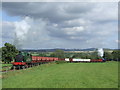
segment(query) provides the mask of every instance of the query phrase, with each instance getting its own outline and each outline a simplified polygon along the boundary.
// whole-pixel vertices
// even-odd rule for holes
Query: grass
[[[30,68],[26,70],[22,70],[9,72],[7,73],[3,73],[3,78],[2,82],[3,88],[117,88],[118,86],[118,63],[116,62],[107,62],[105,63],[72,63],[54,64],[55,63],[50,64],[46,64]]]
[[[0,72],[1,71],[9,70],[12,66],[12,64],[2,64],[2,66],[1,64],[2,68],[0,68]]]
[[[0,71],[4,71],[9,70],[12,66],[12,64],[6,64],[0,63]]]
[[[12,64],[2,64],[2,67],[12,66]]]

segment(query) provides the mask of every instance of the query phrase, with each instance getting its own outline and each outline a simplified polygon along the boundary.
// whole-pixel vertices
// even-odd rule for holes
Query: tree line
[[[120,59],[120,50],[114,50],[111,52],[105,51],[103,57],[98,56],[98,52],[96,51],[84,53],[73,53],[67,52],[67,53],[62,50],[56,50],[56,51],[51,53],[47,53],[39,52],[38,56],[48,57],[52,57],[65,58],[79,58],[83,59],[81,58],[86,59],[99,59],[103,58],[107,60],[108,61],[114,60],[115,61],[119,61]]]
[[[102,57],[98,56],[98,52],[97,51],[84,53],[75,53],[65,52],[62,50],[58,50],[60,49],[57,50],[53,52],[49,53],[45,52],[47,53],[39,52],[38,51],[38,56],[48,57],[52,57],[65,58],[76,58],[91,59],[102,59],[100,58]],[[17,55],[19,51],[17,49],[15,46],[9,43],[5,43],[4,46],[5,47],[0,48],[0,53],[1,55],[0,60],[2,60],[2,62],[7,63],[11,63],[9,62],[14,61],[15,56]],[[109,60],[120,61],[120,50],[113,50],[113,52],[109,52],[105,51],[104,54],[103,58],[109,61]]]

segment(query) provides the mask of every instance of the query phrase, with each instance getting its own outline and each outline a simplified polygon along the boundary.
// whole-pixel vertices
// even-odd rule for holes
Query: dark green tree
[[[3,48],[2,46],[2,61],[6,63],[10,63],[14,58],[18,52],[18,51],[15,46],[9,43],[5,43],[4,46]]]
[[[113,55],[109,52],[106,52],[105,50],[103,58],[107,60],[108,61],[113,59]]]
[[[112,52],[113,58],[113,60],[118,61],[120,61],[120,50],[115,50]]]
[[[0,61],[2,61],[2,48],[0,48]]]
[[[109,52],[104,52],[104,54],[103,58],[104,58],[109,61],[110,60],[114,59],[113,58],[113,55]]]

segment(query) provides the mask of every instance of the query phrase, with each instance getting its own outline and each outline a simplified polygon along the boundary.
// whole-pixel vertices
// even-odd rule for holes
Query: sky
[[[109,48],[114,49],[118,48],[118,3],[116,2],[3,2],[2,5],[2,47],[6,41],[12,44],[16,45],[17,48],[22,49],[30,49],[61,48],[66,48],[70,49],[70,48],[74,49],[93,48]]]

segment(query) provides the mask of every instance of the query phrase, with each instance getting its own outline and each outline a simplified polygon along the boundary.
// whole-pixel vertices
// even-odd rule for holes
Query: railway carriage
[[[104,59],[82,59],[70,58],[65,58],[65,61],[68,62],[104,62]]]
[[[23,67],[22,68],[28,67],[32,65],[44,64],[45,63],[56,61],[60,61],[73,62],[104,62],[104,59],[94,59],[96,60],[89,59],[85,59],[71,58],[62,58],[52,57],[48,57],[34,56],[30,55],[32,54],[26,53],[25,52],[23,53],[20,52],[15,58],[15,62],[13,62],[13,66],[12,68],[16,67],[14,68],[16,68],[20,67],[19,68]]]

